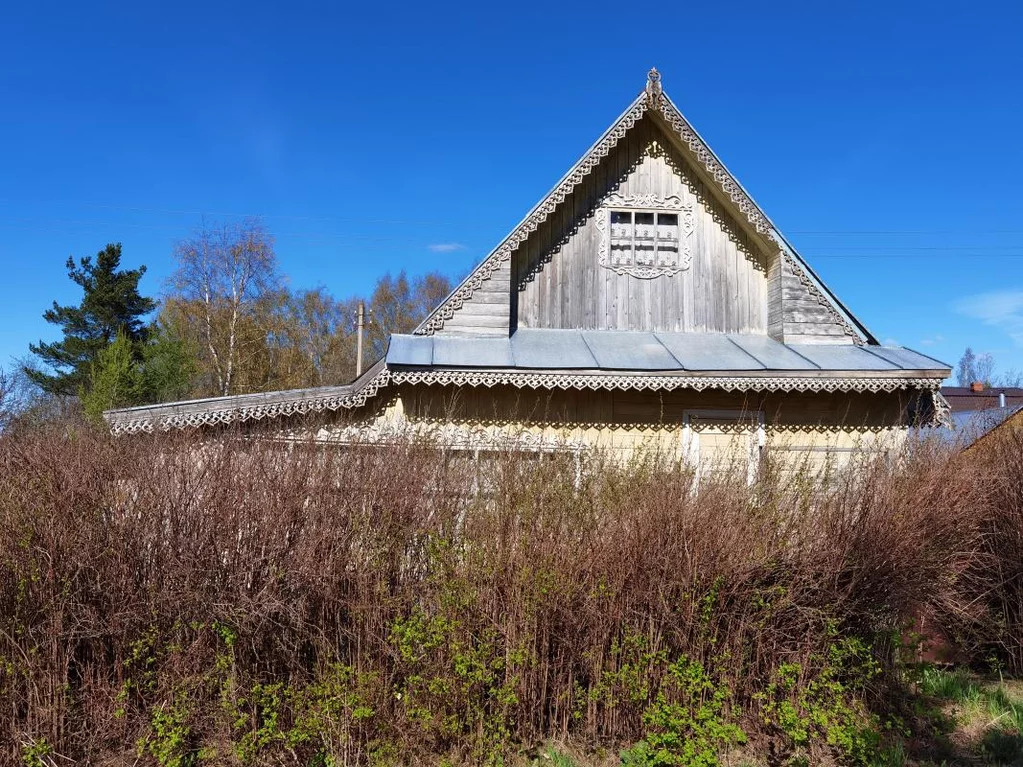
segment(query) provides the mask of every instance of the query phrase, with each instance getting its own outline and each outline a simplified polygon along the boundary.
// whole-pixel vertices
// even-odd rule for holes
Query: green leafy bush
[[[740,727],[726,718],[730,692],[727,686],[717,684],[710,678],[701,664],[683,657],[669,665],[655,701],[645,711],[643,717],[646,732],[643,740],[622,754],[623,764],[633,767],[669,767],[675,765],[686,767],[718,767],[720,750],[746,741],[746,735]]]

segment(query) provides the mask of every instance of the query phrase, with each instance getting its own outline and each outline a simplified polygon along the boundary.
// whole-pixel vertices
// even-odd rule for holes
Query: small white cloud
[[[920,345],[927,347],[936,345],[944,341],[944,337],[940,334],[937,334],[932,337],[925,338],[920,341]]]
[[[1006,290],[984,293],[966,297],[954,303],[954,309],[961,314],[979,320],[985,324],[998,328],[1007,334],[1017,346],[1023,347],[1023,290]]]
[[[883,339],[882,344],[884,346],[899,346],[898,340],[890,337]]]
[[[454,242],[449,243],[437,243],[428,245],[429,250],[436,253],[447,253],[464,250],[466,246],[460,243]]]

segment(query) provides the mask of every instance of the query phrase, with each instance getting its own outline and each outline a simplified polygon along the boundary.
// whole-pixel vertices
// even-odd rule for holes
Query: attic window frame
[[[691,237],[695,227],[694,204],[685,202],[678,196],[659,197],[653,194],[630,196],[610,194],[603,202],[597,213],[597,226],[600,231],[600,241],[598,251],[598,261],[600,265],[620,275],[628,275],[642,279],[650,279],[662,276],[669,276],[688,269],[691,265],[692,257]],[[652,243],[652,263],[637,263],[636,215],[645,213],[653,215],[654,238],[647,241]],[[615,263],[614,258],[615,246],[622,239],[614,236],[612,218],[617,213],[628,213],[631,218],[630,246],[628,250],[631,263]],[[677,216],[673,249],[658,249],[658,216],[666,214]],[[674,263],[665,262],[660,254],[674,252]]]
[[[661,255],[662,251],[669,251],[674,254],[674,259],[677,263],[681,241],[681,228],[679,212],[653,209],[624,207],[609,208],[611,232],[610,237],[610,245],[611,263],[616,266],[662,267],[670,265],[662,262]],[[614,219],[616,215],[628,215],[630,232],[629,237],[616,237],[613,228],[617,223]],[[640,225],[636,220],[638,215],[648,214],[653,217],[652,222],[643,225],[653,227],[653,238],[640,237],[637,232]],[[674,217],[674,223],[666,226],[674,226],[674,237],[661,239],[661,217]],[[619,244],[628,241],[628,253],[631,261],[627,263],[616,262],[614,255],[616,250],[625,250],[615,247]],[[647,242],[651,244],[650,261],[639,261],[640,245]],[[671,242],[674,247],[660,248],[661,242]]]

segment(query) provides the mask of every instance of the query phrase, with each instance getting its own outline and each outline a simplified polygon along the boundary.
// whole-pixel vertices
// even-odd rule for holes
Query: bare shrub
[[[980,545],[978,553],[961,579],[957,591],[958,598],[945,613],[945,621],[962,644],[969,658],[978,666],[994,666],[1016,675],[1023,674],[1023,430],[1010,426],[992,433],[960,456],[960,461],[971,473],[983,495],[973,513],[979,518]]]
[[[476,461],[422,444],[347,449],[256,440],[232,432],[202,441],[188,435],[115,440],[90,430],[16,433],[0,439],[0,721],[5,760],[40,747],[81,762],[138,758],[168,766],[198,763],[302,764],[329,756],[341,764],[435,759],[439,755],[475,763],[552,738],[569,738],[585,746],[621,747],[638,741],[695,699],[761,741],[799,748],[799,735],[776,715],[786,700],[805,715],[813,705],[844,727],[848,706],[828,698],[819,679],[845,679],[865,711],[884,711],[897,630],[924,604],[962,612],[957,589],[985,544],[980,489],[969,467],[934,448],[921,447],[899,464],[878,457],[821,482],[720,476],[696,486],[691,472],[656,454],[623,465],[600,455],[502,453]]]

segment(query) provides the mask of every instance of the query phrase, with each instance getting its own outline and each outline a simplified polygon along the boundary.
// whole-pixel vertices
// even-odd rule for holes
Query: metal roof
[[[386,358],[387,366],[418,368],[478,369],[582,370],[723,372],[728,371],[803,371],[869,371],[897,375],[905,371],[948,371],[948,366],[940,361],[901,347],[860,346],[849,344],[783,344],[764,335],[539,329],[521,328],[508,338],[457,336],[392,335]]]
[[[1023,410],[1023,406],[992,407],[984,410],[954,412],[949,415],[949,422],[944,426],[931,432],[936,437],[943,442],[959,448],[964,448],[970,446],[1018,413]]]

